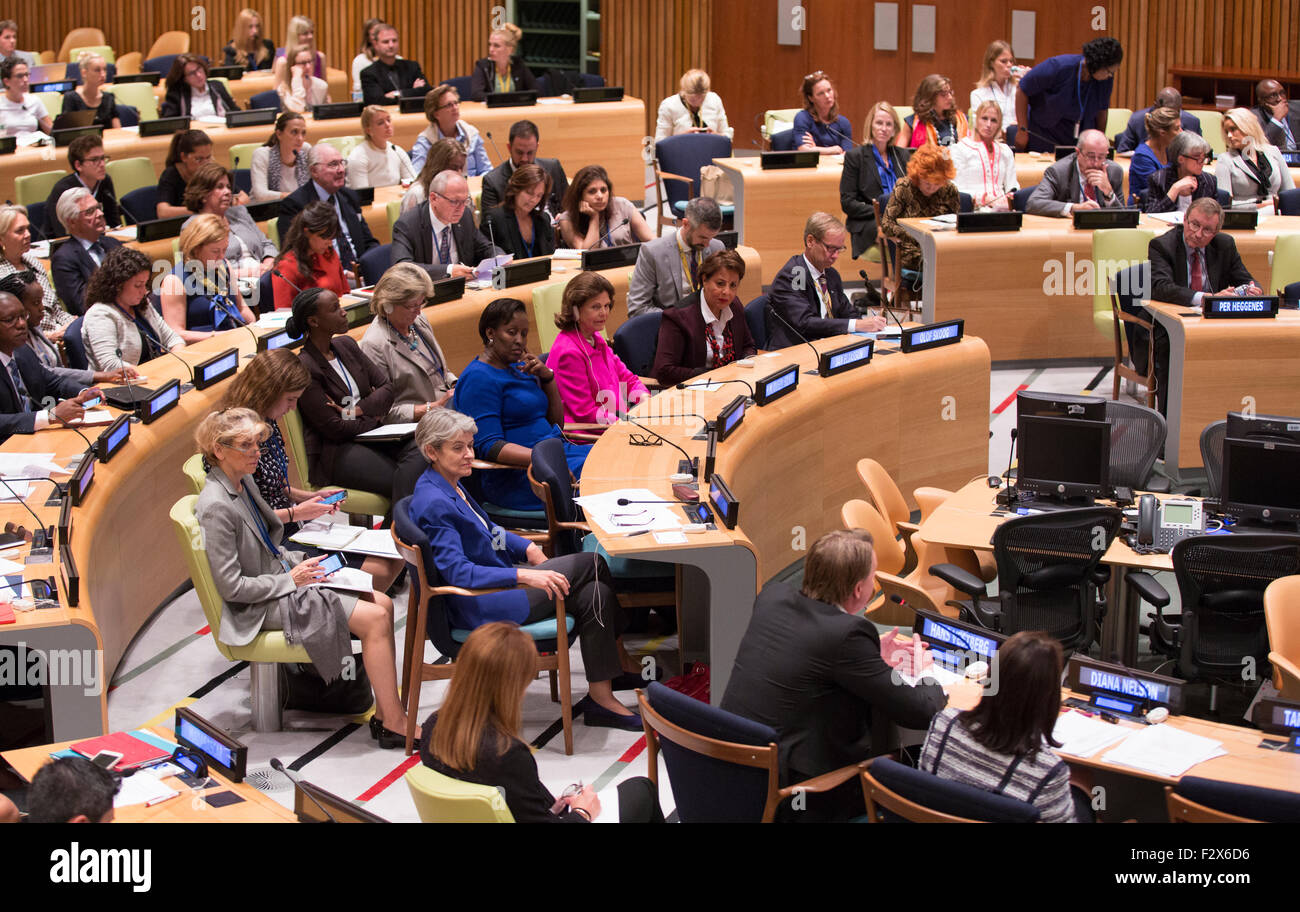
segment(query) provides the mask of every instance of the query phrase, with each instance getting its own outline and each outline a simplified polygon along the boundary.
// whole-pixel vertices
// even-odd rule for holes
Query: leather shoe
[[[581,700],[574,708],[575,712],[581,712],[585,726],[593,727],[602,727],[619,729],[641,733],[643,729],[640,715],[636,713],[625,715],[619,714],[605,708],[588,695]]]
[[[380,748],[385,750],[405,747],[406,739],[405,733],[394,732],[386,728],[378,717],[372,716],[369,722],[371,738],[377,741]]]

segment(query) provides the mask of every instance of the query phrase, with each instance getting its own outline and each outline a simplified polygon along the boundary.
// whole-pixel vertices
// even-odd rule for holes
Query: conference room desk
[[[107,730],[106,688],[133,637],[188,577],[168,512],[177,499],[191,492],[180,465],[196,451],[192,433],[201,419],[218,406],[229,382],[183,394],[175,407],[152,424],[131,424],[131,439],[108,464],[97,463],[85,504],[73,510],[70,539],[73,562],[81,575],[78,607],[69,607],[60,564],[26,566],[26,578],[57,577],[60,607],[16,613],[16,624],[0,626],[0,645],[24,645],[28,651],[73,650],[78,668],[93,669],[93,680],[65,675],[48,689],[53,739],[62,740],[91,737]],[[476,326],[484,305],[503,294],[524,301],[530,318],[530,350],[539,351],[532,297],[534,289],[577,275],[577,265],[570,260],[546,282],[498,291],[491,288],[468,292],[462,299],[424,308],[450,366],[457,374],[483,350]],[[246,357],[256,349],[252,332],[237,328],[184,348],[177,355],[148,362],[140,369],[151,389],[172,379],[189,380],[189,372],[180,360],[192,365],[234,346]],[[86,442],[72,429],[54,428],[29,435],[12,435],[0,448],[7,453],[55,453],[53,461],[62,466],[85,450]],[[51,486],[35,483],[26,504],[48,525],[55,525],[60,508],[44,506]],[[761,265],[753,251],[740,249],[747,262],[746,291],[756,295],[761,284]],[[0,503],[0,520],[32,526],[33,520],[20,503]],[[617,300],[625,302],[632,266],[603,273],[615,286]],[[612,312],[608,328],[611,334],[626,317],[625,305]],[[103,428],[88,428],[85,433],[93,440]],[[366,329],[361,325],[350,332],[358,340]],[[967,414],[978,415],[982,407],[972,403]],[[987,400],[987,369],[982,396]]]
[[[463,102],[460,117],[480,130],[489,160],[494,166],[502,161],[498,151],[505,151],[510,125],[522,118],[536,123],[541,137],[540,155],[559,159],[570,178],[585,164],[604,165],[617,194],[636,201],[644,197],[645,165],[641,155],[644,132],[644,102],[627,96],[620,102],[577,104],[558,98],[554,104],[488,109],[483,102]],[[15,199],[14,178],[52,170],[68,170],[66,150],[46,147],[39,149],[21,149],[12,154],[0,156],[0,200]],[[161,175],[172,136],[140,137],[136,129],[104,130],[104,150],[115,159],[148,157]],[[230,166],[232,145],[264,142],[273,133],[270,125],[229,128],[194,122],[192,126],[207,133],[213,141],[215,161]],[[358,117],[317,121],[307,114],[307,141],[314,144],[328,137],[362,136]],[[422,113],[400,114],[394,105],[391,109],[394,128],[393,143],[409,150],[429,124]],[[496,146],[486,135],[492,132]],[[241,168],[250,164],[241,160]]]
[[[855,463],[867,455],[879,461],[906,493],[922,485],[959,486],[987,465],[987,402],[990,378],[989,353],[983,341],[968,335],[956,345],[902,355],[885,345],[868,366],[830,377],[800,375],[798,389],[763,407],[751,407],[740,426],[717,449],[715,469],[739,501],[738,526],[688,535],[684,544],[659,545],[652,534],[629,536],[608,533],[593,523],[599,542],[613,556],[683,564],[682,611],[684,627],[699,633],[707,623],[708,652],[684,633],[685,659],[706,658],[710,665],[712,702],[721,700],[758,591],[767,580],[805,556],[807,548],[824,533],[842,527],[841,506],[865,494]],[[670,480],[682,455],[672,442],[703,462],[704,442],[691,439],[701,420],[675,417],[689,412],[712,418],[744,389],[738,384],[723,384],[713,391],[669,389],[633,410],[633,416],[667,441],[663,446],[631,446],[628,435],[644,431],[624,421],[609,428],[595,444],[584,466],[580,488],[584,497],[627,488],[649,489],[656,498],[674,499]],[[732,364],[698,377],[751,383],[793,362],[808,370],[816,364],[808,345],[760,355],[751,370]],[[814,341],[817,351],[827,351],[852,341],[850,336]]]
[[[209,785],[201,790],[193,790],[177,778],[167,777],[162,781],[179,792],[178,796],[151,806],[140,804],[114,809],[114,823],[296,823],[297,819],[293,812],[245,781],[235,784],[217,771],[211,771]],[[37,772],[50,758],[50,754],[69,748],[78,738],[58,743],[8,751],[0,754],[20,776],[30,782]],[[200,795],[209,796],[229,791],[244,800],[221,807],[214,807],[199,799]],[[174,733],[168,728],[156,726],[147,731],[169,741],[174,741]]]
[[[1205,475],[1199,444],[1201,431],[1211,422],[1223,420],[1228,411],[1252,411],[1257,414],[1300,415],[1300,311],[1281,310],[1276,319],[1204,319],[1199,313],[1180,306],[1147,301],[1145,305],[1168,332],[1170,341],[1170,371],[1168,397],[1168,442],[1165,454],[1165,469],[1177,481]]]
[[[802,231],[808,215],[815,211],[823,211],[843,219],[839,191],[844,156],[822,156],[816,168],[762,170],[758,156],[715,159],[713,163],[728,173],[734,188],[735,216],[734,223],[743,243],[757,249],[766,263],[782,264],[802,248]],[[1037,185],[1054,158],[1036,153],[1017,153],[1016,157],[1017,179],[1020,187]],[[879,266],[862,259],[853,261],[844,256],[838,265],[841,275],[855,282],[857,269],[864,268],[874,278],[879,278]],[[1119,159],[1127,183],[1128,159]]]
[[[274,91],[276,84],[272,71],[268,69],[247,72],[238,80],[225,79],[225,85],[233,101],[242,109],[248,108],[250,99],[255,95],[268,91]],[[343,102],[351,100],[350,73],[331,67],[326,69],[325,81],[328,85],[328,101],[333,102]],[[165,94],[165,73],[164,78],[154,89],[160,106]]]
[[[957,233],[954,228],[933,228],[926,219],[902,219],[900,225],[919,242],[925,264],[922,294],[922,311],[925,322],[964,318],[966,331],[987,340],[994,362],[1061,359],[1113,359],[1112,327],[1099,332],[1093,316],[1092,231],[1074,229],[1070,219],[1026,215],[1019,233]],[[1272,272],[1268,258],[1280,234],[1300,231],[1300,217],[1265,216],[1256,231],[1229,231],[1250,273],[1261,286],[1269,290]],[[1144,214],[1139,225],[1160,235],[1174,226]]]

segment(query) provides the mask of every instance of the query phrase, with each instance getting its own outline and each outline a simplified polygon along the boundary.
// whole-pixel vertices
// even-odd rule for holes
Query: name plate
[[[863,339],[821,354],[818,369],[819,375],[825,377],[851,370],[869,364],[872,358],[875,340]]]
[[[502,290],[520,285],[544,281],[551,276],[551,257],[538,257],[519,261],[514,261],[495,267],[492,276],[492,285],[495,290]]]
[[[797,387],[799,380],[799,368],[797,364],[791,364],[755,382],[754,400],[758,406],[764,406],[794,391]]]
[[[957,319],[903,330],[900,339],[900,349],[905,353],[934,348],[957,343],[964,337],[964,319]]]
[[[720,475],[714,473],[709,482],[710,488],[709,498],[711,507],[726,527],[734,530],[738,521],[738,502]]]
[[[1183,708],[1184,688],[1185,682],[1179,679],[1161,676],[1087,658],[1077,655],[1071,657],[1067,667],[1067,686],[1076,693],[1096,698],[1093,702],[1101,708],[1137,716],[1157,706],[1167,707],[1172,714],[1179,714]]]
[[[1206,297],[1202,299],[1202,312],[1204,317],[1215,319],[1259,319],[1276,318],[1279,307],[1279,298],[1275,296],[1260,296],[1258,297]]]
[[[237,348],[231,348],[195,366],[194,371],[194,386],[198,389],[205,389],[232,375],[237,371],[239,359],[239,353]]]
[[[1118,228],[1135,228],[1139,224],[1140,210],[1133,208],[1111,208],[1109,209],[1098,209],[1072,210],[1073,227],[1082,230],[1092,230]]]

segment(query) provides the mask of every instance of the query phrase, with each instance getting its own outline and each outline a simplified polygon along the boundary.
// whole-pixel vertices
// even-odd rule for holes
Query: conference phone
[[[1151,494],[1145,494],[1140,497],[1136,539],[1137,544],[1164,552],[1170,551],[1177,542],[1188,537],[1204,534],[1206,529],[1203,505],[1200,500],[1168,499],[1161,501]]]

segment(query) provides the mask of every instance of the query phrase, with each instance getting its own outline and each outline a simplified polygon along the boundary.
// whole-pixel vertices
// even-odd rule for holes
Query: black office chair
[[[914,822],[919,823],[941,822],[946,823],[979,822],[1010,823],[1030,823],[1040,821],[1040,811],[1032,804],[962,783],[941,778],[882,756],[869,761],[864,766],[861,776],[868,823]]]
[[[1283,190],[1278,196],[1279,206],[1279,214],[1284,215],[1300,215],[1300,189]]]
[[[654,309],[648,312],[639,314],[623,323],[615,332],[613,342],[613,349],[618,358],[635,374],[640,377],[649,377],[652,369],[656,352],[660,324],[662,320],[662,311]]]
[[[379,280],[391,265],[391,253],[392,243],[379,245],[366,252],[360,259],[360,265],[363,279],[367,285],[377,284]]]
[[[1145,491],[1169,491],[1169,479],[1153,473],[1154,464],[1166,440],[1166,420],[1158,411],[1138,404],[1120,401],[1108,400],[1106,404],[1106,419],[1112,426],[1110,445],[1109,480],[1111,485]]]
[[[1207,476],[1208,498],[1218,499],[1222,471],[1223,445],[1226,434],[1226,420],[1218,420],[1207,425],[1201,433],[1199,444],[1202,460]]]
[[[281,107],[281,100],[279,94],[274,90],[263,91],[250,96],[248,107],[250,109],[272,109],[279,111]]]
[[[82,336],[82,317],[78,317],[66,326],[62,340],[67,361],[69,367],[78,370],[87,370],[89,367],[87,354]]]
[[[969,194],[963,192],[959,192],[959,213],[969,213],[974,211],[973,197]]]
[[[1232,200],[1230,192],[1226,190],[1220,189],[1216,191],[1216,198],[1222,208],[1227,209],[1231,208]],[[1297,211],[1289,214],[1300,214],[1300,205],[1297,205]],[[1297,203],[1300,204],[1300,197],[1297,197]],[[1280,213],[1284,215],[1289,213]]]
[[[158,189],[156,185],[146,185],[135,189],[122,196],[121,205],[135,222],[157,220]]]
[[[954,564],[937,564],[929,572],[970,596],[971,602],[949,601],[967,619],[1008,635],[1024,630],[1045,631],[1059,640],[1066,651],[1085,651],[1093,641],[1097,624],[1097,591],[1109,578],[1109,571],[1099,563],[1118,532],[1123,518],[1120,509],[1112,507],[1091,507],[1013,518],[999,526],[992,539],[998,571],[999,596],[996,605],[986,597],[986,582]]]
[[[1165,788],[1167,807],[1170,823],[1266,822],[1271,823],[1300,823],[1300,795],[1295,792],[1184,775],[1175,786]]]
[[[788,129],[773,133],[770,139],[771,151],[795,151],[793,129]]]
[[[1148,630],[1153,650],[1167,656],[1180,678],[1241,686],[1246,658],[1252,658],[1261,675],[1267,675],[1269,643],[1263,608],[1263,592],[1277,578],[1300,573],[1300,535],[1245,532],[1229,535],[1195,536],[1176,542],[1171,554],[1182,606],[1181,615],[1175,618],[1162,614],[1171,601],[1169,593],[1147,573],[1129,573],[1129,586],[1157,609]]]
[[[1027,202],[1035,187],[1033,186],[1019,188],[1015,193],[1013,200],[1013,210],[1021,212],[1026,212]]]
[[[767,305],[769,299],[767,295],[759,295],[745,306],[746,321],[752,338],[757,349],[764,350],[768,348],[769,334],[767,323]]]

